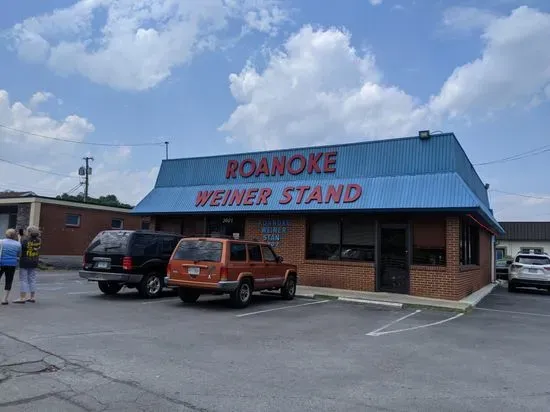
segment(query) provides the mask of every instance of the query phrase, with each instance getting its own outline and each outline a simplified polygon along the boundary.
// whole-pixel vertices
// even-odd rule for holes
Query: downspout
[[[496,280],[496,267],[495,257],[496,249],[495,251],[496,243],[496,239],[495,235],[492,235],[491,238],[491,283],[494,283]]]

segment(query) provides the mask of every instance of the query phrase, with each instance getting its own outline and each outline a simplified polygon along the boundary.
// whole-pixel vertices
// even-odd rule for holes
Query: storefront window
[[[466,220],[461,220],[460,229],[460,265],[479,265],[479,228]]]
[[[329,260],[364,261],[374,261],[375,239],[375,226],[373,221],[360,217],[352,217],[348,218],[336,218],[314,219],[309,220],[308,225],[308,230],[307,259]]]
[[[412,263],[418,265],[431,265],[444,266],[446,263],[446,224],[444,218],[439,221],[423,222],[417,222],[413,224],[413,248]]]

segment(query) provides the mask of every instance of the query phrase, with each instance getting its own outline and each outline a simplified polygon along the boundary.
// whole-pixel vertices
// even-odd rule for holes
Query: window
[[[162,241],[162,254],[167,255],[171,255],[177,245],[179,239],[175,238],[164,238]]]
[[[515,262],[527,265],[539,265],[541,266],[550,265],[550,257],[538,256],[527,256],[523,255],[522,257],[521,255],[516,257]]]
[[[158,253],[159,239],[157,236],[146,234],[136,234],[132,246],[132,254],[136,256],[156,256]]]
[[[275,254],[270,247],[266,246],[262,246],[262,251],[264,258],[265,261],[268,262],[276,262],[276,256]]]
[[[520,249],[520,253],[521,253],[530,254],[528,253],[535,254],[542,254],[544,251],[544,249],[540,247],[521,247]]]
[[[81,220],[81,216],[77,214],[66,214],[66,218],[65,222],[66,226],[75,227],[80,227]]]
[[[252,261],[261,262],[262,258],[261,249],[259,245],[250,245],[249,243],[248,248],[249,260]]]
[[[173,258],[177,260],[196,261],[220,262],[222,255],[222,243],[217,241],[201,240],[182,240],[179,245]]]
[[[504,260],[506,256],[506,248],[500,248],[500,247],[495,249],[495,260],[497,261]]]
[[[112,219],[111,228],[114,229],[123,229],[123,219]]]
[[[120,231],[116,232],[110,231],[102,231],[91,242],[86,251],[88,253],[102,254],[106,253],[115,254],[127,254],[130,235],[133,232],[127,231]]]
[[[479,265],[479,228],[476,226],[465,220],[461,220],[460,227],[460,265]]]
[[[242,261],[240,262],[246,261],[246,245],[242,243],[231,243],[230,250],[230,260],[233,261]]]
[[[415,222],[413,225],[413,248],[412,263],[418,265],[431,265],[444,266],[446,263],[446,222],[442,218],[440,221],[422,222]]]
[[[342,260],[375,261],[375,226],[374,221],[359,217],[353,218],[344,218],[341,225],[342,235],[342,244],[340,256]]]
[[[307,259],[330,260],[367,261],[375,261],[375,225],[373,220],[360,216],[355,217],[317,219],[308,221],[308,242],[306,255]]]

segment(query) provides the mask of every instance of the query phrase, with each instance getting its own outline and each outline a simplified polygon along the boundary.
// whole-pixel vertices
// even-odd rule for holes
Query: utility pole
[[[92,170],[89,166],[89,160],[94,161],[94,159],[95,158],[86,156],[82,159],[85,160],[84,183],[85,187],[84,194],[84,200],[85,204],[88,200],[89,186],[89,176],[91,175],[92,171]]]
[[[167,141],[164,142],[165,146],[165,154],[167,160],[169,156],[168,153],[168,148],[169,142]]]

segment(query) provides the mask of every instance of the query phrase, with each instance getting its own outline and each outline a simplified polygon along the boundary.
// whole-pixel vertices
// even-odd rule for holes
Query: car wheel
[[[286,300],[291,300],[295,297],[296,291],[296,278],[293,276],[288,276],[287,280],[281,289],[281,293],[282,297]]]
[[[508,285],[508,292],[515,293],[513,292],[517,292],[517,290],[516,286],[509,282]]]
[[[232,306],[238,308],[242,308],[246,307],[250,303],[252,296],[253,290],[252,286],[252,282],[248,279],[243,279],[240,283],[237,289],[230,294],[230,298]]]
[[[105,281],[98,281],[98,286],[101,292],[107,295],[114,295],[118,293],[122,288],[122,284]]]
[[[198,299],[200,296],[200,292],[197,291],[189,288],[185,288],[181,287],[178,290],[178,294],[181,300],[186,303],[195,303]]]
[[[163,278],[156,273],[151,273],[144,276],[140,283],[138,287],[139,294],[144,298],[156,298],[160,296],[162,292],[163,288]]]

